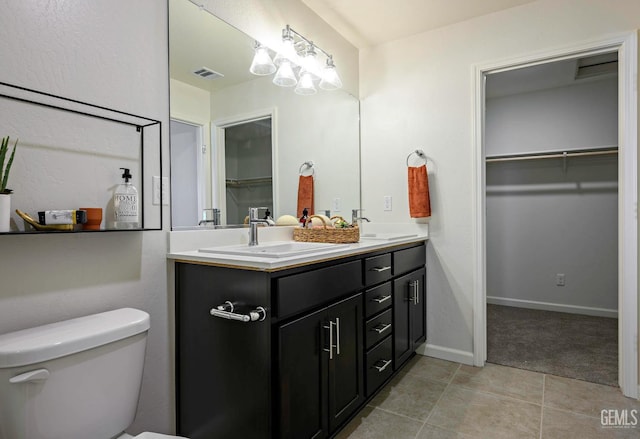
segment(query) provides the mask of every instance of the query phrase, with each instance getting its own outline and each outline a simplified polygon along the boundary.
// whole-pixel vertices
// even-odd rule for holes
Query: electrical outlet
[[[169,184],[168,177],[162,177],[162,179],[158,176],[152,176],[152,204],[155,205],[169,205]]]
[[[559,286],[565,286],[565,274],[563,273],[559,273],[557,274],[556,275],[556,285]]]
[[[332,211],[336,212],[340,212],[341,210],[341,199],[339,198],[334,198],[333,201]]]
[[[388,196],[384,196],[384,211],[392,211],[392,196],[386,195]]]

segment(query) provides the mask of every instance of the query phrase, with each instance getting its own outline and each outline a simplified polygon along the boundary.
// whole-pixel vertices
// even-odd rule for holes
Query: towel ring
[[[302,164],[299,169],[299,174],[302,175],[303,175],[303,171],[305,168],[310,169],[311,169],[311,175],[314,176],[315,174],[315,170],[313,161],[307,161]]]
[[[408,168],[409,166],[409,160],[411,157],[411,156],[415,154],[416,155],[420,158],[424,160],[426,165],[428,158],[425,154],[423,150],[417,149],[416,150],[412,152],[408,155],[406,159],[406,164]]]

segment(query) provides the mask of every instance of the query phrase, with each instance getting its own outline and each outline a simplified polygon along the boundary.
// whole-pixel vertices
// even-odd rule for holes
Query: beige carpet
[[[487,305],[487,362],[492,363],[614,386],[618,386],[618,320],[614,318],[597,317],[494,305]]]

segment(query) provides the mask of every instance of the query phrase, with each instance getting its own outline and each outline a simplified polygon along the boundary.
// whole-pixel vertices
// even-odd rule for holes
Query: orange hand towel
[[[422,218],[431,216],[428,176],[426,166],[425,164],[419,167],[408,167],[408,186],[409,202],[410,216],[413,218]]]
[[[304,207],[308,209],[308,214],[313,216],[314,212],[314,179],[312,175],[308,176],[304,176],[300,175],[299,180],[298,194],[297,207],[297,215],[299,219],[302,216]]]

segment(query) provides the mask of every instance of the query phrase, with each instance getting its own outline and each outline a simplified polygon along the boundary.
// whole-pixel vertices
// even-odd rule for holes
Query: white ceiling
[[[502,10],[532,2],[537,0],[300,0],[355,46],[361,48],[373,46],[470,19]]]

